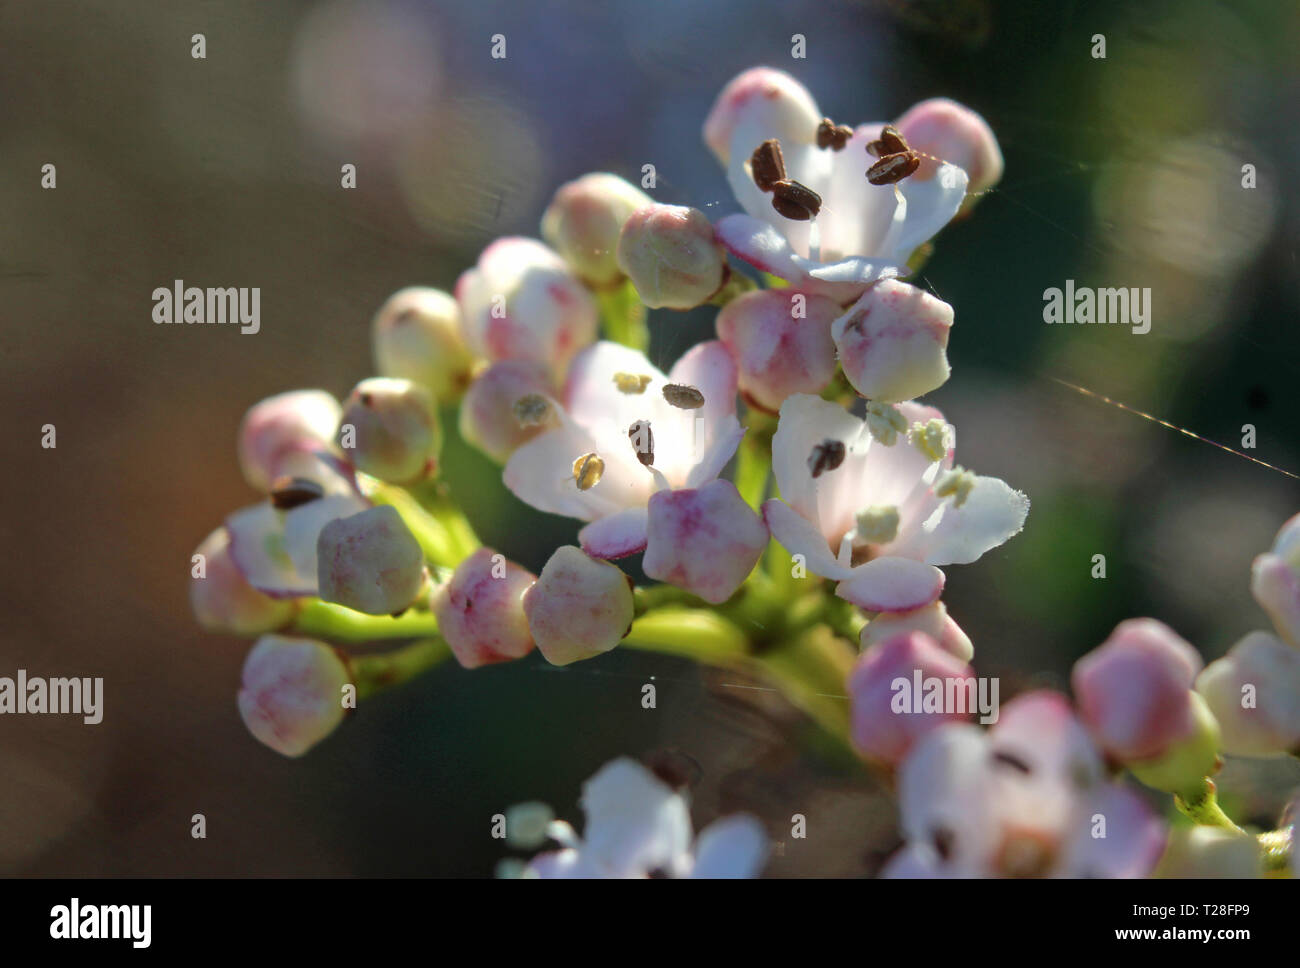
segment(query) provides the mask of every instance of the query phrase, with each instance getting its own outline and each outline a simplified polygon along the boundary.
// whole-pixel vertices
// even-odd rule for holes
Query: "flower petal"
[[[773,538],[792,555],[802,555],[807,568],[815,574],[835,580],[847,579],[852,573],[850,569],[839,564],[830,550],[826,540],[809,521],[779,499],[770,499],[763,504],[763,517]]]
[[[906,551],[891,546],[891,552],[914,555],[933,565],[965,564],[975,561],[988,551],[1002,544],[1022,530],[1029,510],[1029,497],[996,478],[979,476],[960,508],[950,501],[940,501],[938,510],[928,517],[909,543]]]
[[[691,876],[695,878],[749,878],[757,876],[766,861],[768,850],[768,839],[761,823],[753,817],[745,814],[738,814],[716,820],[701,831],[696,841],[694,865]]]
[[[581,529],[578,536],[581,549],[591,557],[609,560],[626,557],[644,550],[647,542],[647,510],[643,507],[632,507],[598,519]]]
[[[647,576],[676,585],[716,605],[733,595],[751,572],[768,543],[768,530],[730,481],[714,480],[700,488],[662,491],[652,496],[649,503],[646,552],[642,566]]]
[[[692,828],[688,808],[684,799],[641,765],[626,757],[620,757],[605,765],[584,784],[581,803],[587,818],[583,836],[583,851],[609,877],[637,877],[662,869],[677,876],[688,867]]]
[[[853,569],[850,577],[840,582],[836,589],[836,594],[868,611],[887,612],[904,612],[926,606],[939,599],[942,592],[946,576],[937,568],[911,559],[895,557],[884,557],[875,559]]]

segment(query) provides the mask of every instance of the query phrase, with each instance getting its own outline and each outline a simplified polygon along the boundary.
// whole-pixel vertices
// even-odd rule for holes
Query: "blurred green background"
[[[1298,200],[1291,178],[1300,165],[1300,7],[1282,2],[1049,3],[978,0],[535,2],[384,0],[380,2],[70,2],[0,3],[0,359],[7,391],[0,674],[105,676],[105,721],[92,728],[71,717],[0,718],[0,871],[36,873],[319,873],[488,875],[504,851],[489,835],[491,814],[520,799],[545,799],[574,821],[580,782],[611,756],[674,746],[700,762],[696,825],[741,806],[762,815],[781,846],[773,874],[867,874],[896,843],[892,799],[860,770],[818,750],[806,722],[781,701],[664,657],[620,651],[561,671],[531,659],[469,673],[450,666],[369,704],[302,761],[283,760],[246,735],[233,702],[247,643],[201,634],[188,613],[189,553],[230,510],[255,500],[234,463],[234,430],[248,405],[285,388],[319,386],[341,395],[370,372],[368,319],[389,292],[413,283],[447,288],[494,236],[530,234],[556,185],[591,169],[633,176],[655,163],[658,199],[720,215],[737,209],[699,131],[716,91],[740,69],[765,63],[793,72],[837,121],[887,120],[927,96],[948,95],[984,113],[1002,142],[1008,171],[968,219],[944,231],[920,281],[956,307],[951,381],[932,397],[958,428],[959,462],[1023,488],[1034,501],[1025,533],[972,566],[950,568],[946,601],[975,643],[980,674],[1002,676],[1002,692],[1067,683],[1070,664],[1127,616],[1162,618],[1211,658],[1266,621],[1248,594],[1249,563],[1300,504],[1298,481],[1074,392],[1054,380],[1082,385],[1235,448],[1252,423],[1258,459],[1300,473]],[[453,440],[446,474],[485,541],[535,570],[578,526],[528,510],[501,487],[498,469]],[[262,331],[153,325],[151,291],[178,278],[191,285],[261,287]],[[1044,325],[1042,291],[1073,278],[1079,285],[1151,287],[1152,331]],[[1230,763],[1221,784],[1239,820],[1268,824],[1300,772],[1294,765]],[[712,331],[712,311],[653,314],[653,357],[664,366]],[[808,840],[784,838],[791,813],[808,817]],[[640,686],[654,675],[660,708],[640,709]],[[339,188],[343,163],[358,165],[358,188]],[[42,424],[57,425],[58,449],[39,448]],[[190,839],[192,814],[206,814],[208,839]],[[38,187],[45,163],[57,165],[57,190]],[[494,33],[507,35],[507,59],[489,57]],[[793,33],[806,35],[807,59],[791,59]],[[192,34],[206,35],[207,59],[191,58]],[[1241,188],[1241,165],[1257,166],[1257,188]],[[1093,554],[1107,556],[1107,579],[1091,578]],[[1096,33],[1106,35],[1107,58],[1090,56]]]

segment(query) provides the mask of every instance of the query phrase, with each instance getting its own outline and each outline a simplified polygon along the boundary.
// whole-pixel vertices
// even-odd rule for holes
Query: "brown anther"
[[[646,388],[653,378],[646,374],[635,374],[624,372],[618,372],[613,375],[613,380],[618,390],[622,393],[632,395],[638,395],[644,392]]]
[[[853,129],[845,125],[836,125],[830,118],[823,118],[816,129],[816,143],[818,148],[830,148],[835,151],[841,151],[853,135]]]
[[[820,210],[822,202],[820,195],[798,182],[788,179],[777,182],[773,187],[773,207],[780,215],[793,220],[806,221],[816,216]]]
[[[514,403],[512,411],[517,423],[522,427],[532,427],[544,425],[552,415],[552,409],[550,401],[544,396],[535,392],[521,397]]]
[[[866,176],[869,182],[874,185],[884,185],[896,183],[907,177],[916,171],[920,163],[920,157],[916,152],[908,151],[885,156],[868,169]]]
[[[883,128],[880,138],[867,144],[866,149],[868,153],[877,158],[883,158],[890,155],[909,152],[911,148],[899,130],[890,124]]]
[[[272,483],[270,494],[270,501],[273,507],[279,510],[288,510],[308,503],[324,496],[324,491],[320,484],[308,479],[288,476],[282,476],[275,479]]]
[[[606,464],[596,453],[592,452],[580,456],[574,461],[572,470],[574,479],[579,490],[584,491],[591,489],[600,481]]]
[[[697,389],[691,386],[675,384],[666,384],[662,389],[662,395],[669,404],[680,409],[691,410],[701,408],[705,403],[704,395]]]
[[[751,174],[758,188],[765,192],[770,191],[776,183],[786,178],[786,171],[779,141],[770,139],[763,142],[753,153],[750,160]]]
[[[654,439],[649,420],[637,420],[629,427],[628,435],[638,459],[641,464],[648,467],[653,465],[655,457],[654,446]]]
[[[843,462],[846,455],[846,448],[843,442],[836,440],[828,439],[813,447],[807,462],[810,473],[813,478],[819,477],[823,472],[836,470]]]

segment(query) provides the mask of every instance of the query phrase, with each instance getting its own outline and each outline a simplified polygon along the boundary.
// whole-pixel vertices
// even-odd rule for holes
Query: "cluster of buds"
[[[713,222],[699,209],[664,204],[611,172],[588,174],[560,187],[541,219],[541,240],[514,236],[491,241],[449,292],[416,286],[390,295],[370,321],[377,375],[362,379],[341,402],[323,389],[278,394],[251,408],[238,432],[238,462],[260,502],[234,512],[197,549],[191,591],[196,618],[208,629],[259,638],[248,657],[237,704],[253,736],[285,756],[299,756],[333,731],[357,701],[450,655],[466,670],[506,661],[593,662],[629,638],[690,654],[694,642],[758,664],[822,623],[842,650],[861,649],[848,681],[851,742],[872,766],[898,777],[907,845],[889,866],[890,874],[1147,874],[1161,855],[1166,831],[1140,798],[1110,775],[1119,769],[1203,812],[1220,753],[1293,752],[1300,743],[1300,524],[1293,520],[1255,566],[1253,589],[1281,636],[1255,632],[1204,671],[1194,649],[1154,620],[1127,622],[1074,669],[1075,706],[1055,692],[1022,695],[999,711],[997,691],[973,672],[974,647],[942,603],[946,566],[972,563],[1022,530],[1030,504],[1023,492],[955,465],[956,429],[937,409],[917,401],[946,382],[953,307],[906,281],[928,241],[1001,176],[1002,155],[984,119],[950,100],[923,101],[891,124],[837,125],[788,74],[758,67],[729,82],[708,114],[703,134],[744,211]],[[763,866],[766,839],[755,820],[733,817],[693,835],[686,795],[667,779],[622,758],[606,766],[583,789],[584,837],[533,804],[509,813],[515,845],[532,848],[549,838],[560,846],[515,867],[526,876],[752,876]],[[576,520],[573,542],[553,550],[537,574],[479,543],[441,474],[444,426],[502,466],[503,485],[532,509]],[[689,349],[665,372],[647,357],[646,309],[684,310],[717,304],[716,337]],[[411,639],[388,653],[347,653],[347,643]],[[653,587],[637,588],[619,561],[637,555]]]

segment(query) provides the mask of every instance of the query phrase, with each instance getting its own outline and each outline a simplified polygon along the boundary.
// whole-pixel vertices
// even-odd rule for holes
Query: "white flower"
[[[790,396],[782,406],[772,445],[772,466],[783,499],[767,500],[762,511],[772,534],[791,554],[801,554],[810,572],[838,581],[837,594],[869,611],[901,612],[925,606],[939,598],[945,577],[936,565],[970,563],[1020,531],[1028,512],[1028,498],[996,478],[968,475],[969,489],[961,501],[935,493],[941,473],[952,469],[954,431],[949,427],[947,453],[934,461],[902,434],[890,447],[873,438],[865,423],[836,404],[805,394]],[[843,463],[814,477],[808,461],[814,448],[829,441],[844,444]],[[936,409],[908,402],[897,407],[908,423],[914,425],[943,417]],[[894,520],[898,521],[888,535],[879,532],[881,520]]]
[[[745,213],[724,217],[717,225],[717,238],[736,256],[799,287],[832,295],[843,304],[859,296],[866,286],[880,278],[909,274],[905,266],[912,252],[942,229],[956,214],[967,192],[967,174],[954,164],[940,164],[932,177],[909,177],[894,185],[871,185],[864,173],[876,160],[865,147],[879,138],[885,123],[860,124],[841,151],[816,146],[816,131],[822,116],[809,93],[789,75],[764,67],[743,72],[729,83],[717,99],[705,125],[705,140],[727,170],[728,182]],[[772,206],[772,196],[758,189],[748,166],[752,153],[768,138],[780,141],[787,176],[822,196],[821,210],[814,220],[798,221],[783,217]]]
[[[735,815],[713,822],[694,839],[688,801],[636,761],[621,757],[607,764],[584,784],[581,804],[587,821],[581,840],[566,823],[554,821],[549,827],[550,835],[564,844],[561,850],[534,856],[522,876],[545,878],[638,878],[650,876],[709,878],[746,878],[756,876],[766,859],[768,841],[758,821],[746,815]]]
[[[653,492],[669,488],[697,487],[714,479],[735,452],[743,431],[735,415],[737,369],[721,342],[699,343],[679,360],[667,377],[640,353],[612,342],[598,342],[576,356],[556,409],[559,423],[516,449],[504,468],[504,484],[522,500],[539,510],[592,522],[578,535],[583,550],[594,557],[619,558],[646,548],[647,505]],[[668,402],[663,391],[668,384],[693,388],[704,398],[698,409],[683,409]],[[596,454],[602,471],[575,479],[575,462],[589,454]],[[649,422],[648,434],[642,434],[640,451],[630,431],[641,422]]]

